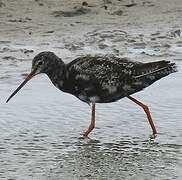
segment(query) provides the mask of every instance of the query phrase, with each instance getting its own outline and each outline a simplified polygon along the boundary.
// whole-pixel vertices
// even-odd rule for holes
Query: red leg
[[[152,129],[154,137],[155,137],[155,136],[157,133],[156,129],[151,116],[148,106],[147,106],[134,98],[130,96],[128,96],[128,98],[137,104],[141,107],[142,107],[146,114],[150,125]]]
[[[83,136],[87,137],[90,132],[95,128],[95,103],[92,103],[92,109],[91,118],[91,122],[88,128],[83,134]]]

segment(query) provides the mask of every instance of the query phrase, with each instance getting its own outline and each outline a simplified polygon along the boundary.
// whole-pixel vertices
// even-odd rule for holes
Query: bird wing
[[[66,82],[72,83],[68,86],[72,86],[74,89],[74,94],[77,90],[78,96],[82,93],[83,95],[85,92],[85,96],[90,97],[95,96],[93,97],[98,96],[101,102],[109,102],[114,101],[119,99],[119,97],[124,96],[122,88],[124,84],[130,80],[132,76],[132,67],[139,62],[132,62],[125,58],[119,58],[112,56],[93,56],[95,57],[87,56],[89,57],[85,57],[79,58],[71,62],[67,67],[67,78],[70,79]]]
[[[125,58],[120,58],[112,56],[87,56],[85,57],[78,58],[73,61],[67,65],[67,75],[68,81],[73,88],[74,94],[76,90],[78,94],[82,94],[87,102],[89,102],[90,97],[95,96],[93,97],[98,97],[99,101],[97,102],[110,102],[115,101],[121,98],[137,92],[147,87],[156,81],[165,76],[171,73],[176,71],[175,64],[168,61],[160,61],[147,63],[135,62],[129,60]]]
[[[132,77],[133,75],[133,66],[137,64],[142,64],[140,63],[131,61],[125,58],[120,58],[113,56],[87,56],[85,57],[77,58],[77,59],[73,61],[68,65],[67,72],[73,76],[76,80],[81,79],[86,79],[94,81],[94,83],[114,83],[113,85],[119,84],[126,81],[127,79]]]
[[[170,61],[166,61],[162,60],[164,61],[159,61],[147,63],[141,64],[135,66],[135,73],[136,71],[135,76],[134,74],[136,80],[139,79],[150,77],[152,76],[158,78],[162,76],[162,77],[167,75],[169,74],[177,71],[177,65],[176,67],[175,63],[171,63]]]

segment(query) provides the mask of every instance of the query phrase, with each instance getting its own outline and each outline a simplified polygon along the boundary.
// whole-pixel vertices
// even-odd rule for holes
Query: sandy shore
[[[1,40],[0,45],[1,51],[0,58],[6,55],[11,56],[16,56],[16,58],[24,58],[28,55],[32,56],[43,50],[50,50],[54,51],[59,55],[68,59],[79,54],[98,53],[112,53],[124,56],[140,56],[148,58],[152,55],[157,56],[157,54],[170,53],[170,49],[172,45],[176,46],[180,45],[179,38],[175,38],[171,37],[171,32],[181,29],[182,2],[178,0],[170,1],[172,0],[150,0],[152,1],[137,0],[132,3],[132,1],[125,0],[121,1],[116,0],[108,1],[111,3],[104,3],[103,1],[95,0],[87,1],[86,6],[82,6],[83,1],[76,0],[72,1],[55,0],[51,1],[45,0],[29,0],[27,1],[17,0],[15,1],[1,1],[0,14],[0,30]],[[8,49],[12,49],[16,50],[21,49],[22,53],[8,52]]]
[[[175,59],[181,59],[181,51],[182,41],[179,36],[180,34],[182,9],[182,5],[181,1],[175,0],[172,2],[169,0],[156,0],[146,1],[142,0],[130,1],[123,0],[123,1],[114,0],[107,2],[97,0],[84,2],[77,0],[71,1],[55,0],[51,1],[45,0],[30,0],[26,1],[20,0],[14,1],[1,1],[0,8],[0,61],[5,60],[9,63],[16,62],[12,64],[19,66],[19,61],[31,60],[34,55],[41,51],[48,50],[54,52],[66,61],[71,61],[74,57],[85,54],[111,53],[117,55],[130,57],[134,60],[142,60]],[[2,70],[7,69],[3,67]]]

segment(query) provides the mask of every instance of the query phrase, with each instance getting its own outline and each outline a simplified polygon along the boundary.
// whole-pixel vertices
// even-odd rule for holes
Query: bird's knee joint
[[[149,107],[145,105],[144,108],[143,106],[144,111],[149,111]]]
[[[95,128],[95,124],[91,124],[90,127],[90,129],[94,129]]]

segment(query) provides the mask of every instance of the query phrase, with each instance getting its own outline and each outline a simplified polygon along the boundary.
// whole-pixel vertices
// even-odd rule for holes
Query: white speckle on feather
[[[131,86],[126,84],[126,85],[123,86],[123,90],[127,91],[131,91],[132,90]]]
[[[126,69],[123,70],[124,73],[128,74],[128,70]]]
[[[81,68],[76,64],[73,65],[73,66],[75,70],[79,70]]]
[[[136,85],[142,85],[142,82],[141,81],[137,81],[132,84]]]
[[[77,85],[76,87],[75,85],[75,90],[78,91],[79,90]]]
[[[88,99],[90,99],[90,101],[94,103],[99,101],[101,99],[97,96],[92,96]]]
[[[130,70],[128,70],[128,74],[131,75],[132,73],[132,71]]]
[[[154,75],[150,75],[149,77],[152,81],[156,78],[155,77]]]
[[[132,68],[134,66],[133,63],[128,63],[127,67],[130,68]]]
[[[78,97],[80,100],[86,101],[87,97],[83,94],[79,94]]]
[[[88,76],[84,74],[79,74],[75,76],[75,79],[78,80],[78,79],[89,80],[90,79],[89,76]]]
[[[87,87],[83,90],[86,91],[90,91],[94,88],[92,87]]]
[[[116,86],[112,86],[106,85],[105,84],[104,89],[107,89],[108,90],[110,94],[116,93],[117,91],[117,87]]]

